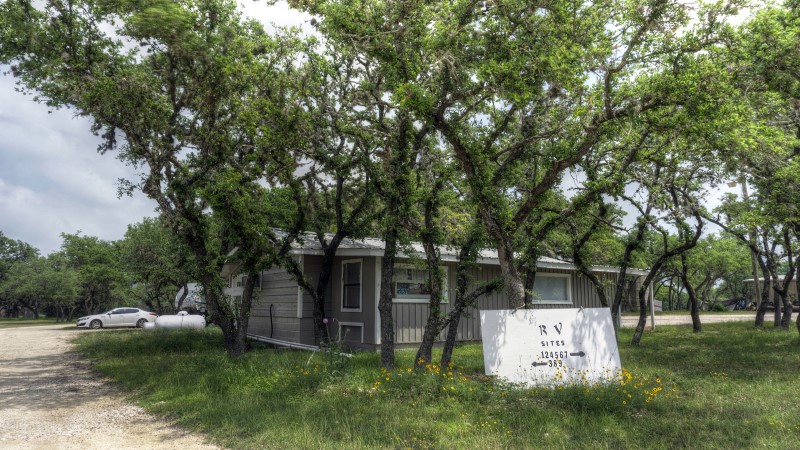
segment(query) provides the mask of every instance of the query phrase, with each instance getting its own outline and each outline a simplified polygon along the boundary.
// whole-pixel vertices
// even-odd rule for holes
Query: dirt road
[[[202,450],[219,448],[204,443],[202,438],[177,428],[125,401],[124,395],[92,373],[87,362],[83,361],[72,350],[71,339],[80,331],[60,325],[0,329],[0,449],[163,449]]]
[[[700,319],[702,324],[734,321],[755,321],[755,313],[750,314],[701,314]],[[687,311],[686,314],[674,315],[676,314],[660,315],[655,316],[656,329],[660,325],[672,325],[691,324],[691,317]],[[627,315],[622,317],[622,327],[635,327],[638,322],[638,316],[629,316]],[[648,330],[651,325],[651,318],[648,314],[647,319],[647,324]]]

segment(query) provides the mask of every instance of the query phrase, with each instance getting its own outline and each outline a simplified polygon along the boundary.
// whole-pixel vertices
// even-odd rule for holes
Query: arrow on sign
[[[574,356],[583,357],[585,356],[585,353],[582,351],[575,353],[570,353],[570,356]]]
[[[533,362],[531,367],[544,366],[548,365],[548,363],[544,362]]]

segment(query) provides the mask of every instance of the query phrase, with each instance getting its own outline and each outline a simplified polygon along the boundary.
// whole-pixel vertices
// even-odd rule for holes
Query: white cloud
[[[27,96],[15,91],[15,80],[9,76],[0,76],[0,228],[6,236],[27,242],[37,247],[44,254],[57,250],[61,243],[60,232],[73,233],[80,229],[86,234],[109,240],[121,239],[129,224],[140,221],[144,216],[154,216],[155,203],[141,194],[130,197],[116,198],[116,183],[119,178],[137,179],[136,172],[115,158],[113,154],[100,155],[95,151],[100,140],[90,132],[90,120],[84,117],[76,117],[73,111],[63,109],[50,111],[46,105],[32,101],[34,96]],[[266,2],[244,1],[239,4],[245,15],[261,21],[271,30],[275,26],[301,26],[306,33],[311,33],[310,16],[291,10],[285,2],[269,7]],[[0,72],[6,71],[7,67],[0,67]]]
[[[31,97],[14,92],[12,78],[0,78],[0,158],[0,228],[7,236],[30,243],[46,254],[60,248],[60,232],[74,233],[78,230],[108,240],[120,239],[130,223],[136,222],[146,215],[153,216],[155,204],[141,195],[129,198],[118,199],[116,195],[116,179],[134,177],[135,173],[110,154],[100,156],[96,151],[98,140],[90,131],[90,123],[86,118],[76,117],[70,110],[56,110],[49,114],[46,106],[32,101]]]
[[[291,9],[286,2],[282,2],[269,6],[267,2],[249,0],[251,1],[239,1],[239,8],[245,17],[252,18],[262,22],[269,29],[274,29],[273,25],[279,27],[286,27],[299,26],[307,33],[313,31],[309,23],[311,16],[296,10]]]

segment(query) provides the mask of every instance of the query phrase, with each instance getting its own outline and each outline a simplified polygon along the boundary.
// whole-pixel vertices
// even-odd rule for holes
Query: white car
[[[132,308],[122,307],[111,310],[101,314],[93,315],[82,317],[77,320],[77,326],[95,329],[115,327],[134,327],[143,328],[146,323],[155,321],[157,314],[136,308]]]

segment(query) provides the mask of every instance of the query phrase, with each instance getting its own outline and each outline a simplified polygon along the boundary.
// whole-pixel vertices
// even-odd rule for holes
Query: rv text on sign
[[[617,345],[609,308],[589,308],[585,309],[520,310],[489,310],[480,312],[485,369],[486,375],[496,375],[514,383],[544,386],[550,385],[591,383],[610,381],[618,377],[621,367]]]

